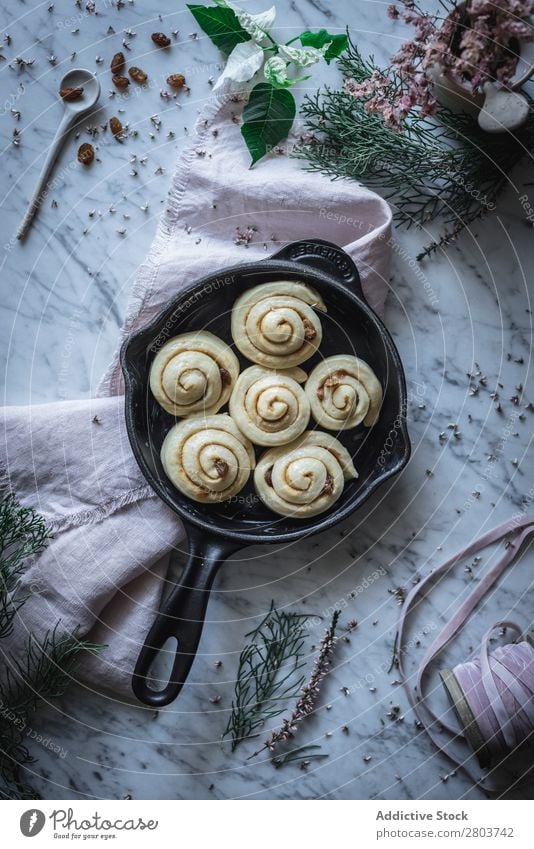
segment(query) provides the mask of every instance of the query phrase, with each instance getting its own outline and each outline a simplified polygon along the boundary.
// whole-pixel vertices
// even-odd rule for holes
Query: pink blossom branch
[[[534,12],[534,0],[467,0],[465,6],[457,6],[453,0],[443,1],[445,12],[440,15],[423,11],[414,0],[402,0],[402,5],[391,4],[388,8],[388,16],[395,20],[400,18],[415,29],[412,39],[404,43],[391,60],[391,68],[384,73],[376,71],[370,79],[360,82],[351,79],[345,80],[345,89],[350,95],[365,100],[365,109],[369,114],[380,113],[386,125],[392,129],[400,131],[411,110],[416,106],[424,117],[436,112],[436,99],[433,93],[435,67],[460,83],[467,84],[475,95],[480,93],[487,81],[496,81],[506,86],[514,75],[518,59],[516,41],[534,41],[534,28],[528,19]]]

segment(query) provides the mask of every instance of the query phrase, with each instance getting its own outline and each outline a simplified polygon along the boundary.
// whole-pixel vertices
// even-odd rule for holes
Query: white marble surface
[[[457,244],[422,267],[425,277],[415,273],[413,259],[425,235],[401,232],[386,317],[403,357],[412,393],[409,415],[414,456],[404,474],[380,491],[348,525],[283,552],[251,550],[245,565],[230,565],[219,575],[194,671],[178,702],[158,714],[74,690],[57,705],[40,713],[38,731],[66,749],[64,759],[35,744],[34,783],[47,798],[273,798],[479,798],[482,794],[461,774],[443,781],[451,766],[416,729],[394,672],[385,672],[391,656],[398,608],[392,589],[408,585],[416,570],[424,572],[485,528],[521,509],[532,496],[532,410],[509,426],[516,408],[510,399],[523,384],[522,405],[534,400],[530,355],[532,316],[528,289],[532,265],[532,233],[518,197],[527,192],[534,203],[533,170],[526,164],[513,177],[497,212],[462,235]],[[217,76],[219,55],[206,38],[191,38],[197,27],[182,3],[96,1],[96,13],[69,0],[42,3],[6,0],[0,11],[1,27],[12,39],[0,48],[2,174],[1,337],[6,402],[23,404],[90,395],[111,355],[134,272],[148,251],[174,163],[209,92],[209,78]],[[299,734],[299,744],[318,742],[329,757],[302,771],[295,765],[276,771],[268,760],[246,761],[254,744],[246,744],[233,755],[219,743],[232,696],[232,682],[245,633],[259,621],[271,599],[299,610],[320,613],[344,598],[343,622],[358,619],[358,628],[338,646],[337,669],[327,681],[319,712]],[[107,133],[96,136],[98,161],[89,170],[74,162],[78,142],[71,138],[56,168],[56,181],[24,246],[12,239],[61,112],[56,93],[63,71],[74,65],[95,68],[103,77],[102,111],[90,123],[98,127],[115,113],[139,133],[121,146]],[[383,61],[397,48],[401,30],[385,16],[386,3],[363,0],[328,3],[321,0],[280,0],[278,34],[288,38],[305,28],[325,26],[341,31],[347,22],[362,49]],[[523,625],[532,620],[531,568],[527,557],[507,575],[477,615],[455,651],[459,659],[493,619],[513,614]],[[108,99],[108,62],[131,27],[129,58],[146,69],[154,82],[146,92],[132,87],[127,97]],[[461,569],[428,601],[419,624],[431,629],[450,613],[484,568],[484,559],[470,573]],[[184,72],[192,90],[167,103],[158,94],[169,72]],[[179,31],[169,52],[154,51],[149,36],[153,30]],[[488,378],[476,397],[470,395],[466,372],[478,369]],[[17,55],[36,62],[20,71],[9,66]],[[400,704],[404,720],[393,722],[387,715],[392,704]],[[363,592],[358,589],[377,569],[380,575]],[[489,395],[495,389],[502,400],[501,415]],[[455,440],[447,424],[457,423],[462,437]],[[149,118],[156,113],[163,119],[157,132]],[[12,144],[13,127],[21,131],[19,147]]]

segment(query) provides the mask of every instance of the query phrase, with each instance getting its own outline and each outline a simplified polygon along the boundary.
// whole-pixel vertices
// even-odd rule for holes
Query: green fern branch
[[[25,767],[34,761],[25,743],[30,721],[41,704],[48,699],[55,699],[63,695],[68,685],[80,653],[86,651],[98,651],[102,646],[80,639],[76,631],[70,634],[63,633],[60,622],[40,639],[30,633],[25,649],[19,659],[3,652],[4,670],[0,679],[0,799],[32,799],[38,796],[22,776]],[[12,633],[14,618],[29,596],[18,592],[20,579],[27,565],[28,558],[42,550],[50,534],[45,522],[34,510],[21,506],[12,494],[0,498],[0,638]]]
[[[269,612],[255,630],[245,635],[249,639],[240,655],[236,679],[234,699],[229,720],[222,737],[231,736],[232,752],[240,742],[253,736],[255,731],[268,720],[282,713],[287,700],[296,696],[305,679],[299,672],[306,663],[301,659],[305,636],[305,626],[310,616],[303,614],[290,613],[276,610],[272,602]]]

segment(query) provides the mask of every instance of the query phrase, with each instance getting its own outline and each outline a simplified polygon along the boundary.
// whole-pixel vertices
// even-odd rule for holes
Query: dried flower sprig
[[[341,611],[335,609],[330,625],[322,638],[312,674],[308,682],[302,689],[294,709],[290,716],[284,720],[280,728],[273,732],[262,748],[249,757],[254,757],[266,749],[272,752],[278,744],[282,743],[293,737],[298,729],[298,725],[301,721],[314,712],[315,706],[320,690],[321,683],[329,671],[337,638],[335,634]]]
[[[354,97],[363,99],[366,111],[371,114],[380,113],[388,127],[398,131],[402,130],[406,119],[413,108],[418,107],[423,117],[435,114],[437,105],[433,91],[436,66],[456,82],[467,85],[474,95],[482,92],[486,81],[497,81],[505,85],[513,78],[517,64],[517,40],[534,41],[534,29],[529,20],[534,11],[534,0],[468,0],[462,5],[453,0],[441,0],[442,9],[438,14],[429,13],[420,8],[414,0],[401,0],[400,7],[394,4],[388,6],[388,14],[394,20],[399,18],[414,27],[414,34],[391,59],[391,70],[384,73],[376,71],[371,78],[362,82],[350,78],[345,81],[345,90]]]

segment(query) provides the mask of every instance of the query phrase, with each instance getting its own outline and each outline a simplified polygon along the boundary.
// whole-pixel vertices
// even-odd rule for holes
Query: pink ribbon
[[[399,672],[414,712],[435,745],[485,790],[496,792],[506,787],[496,785],[486,777],[475,776],[464,764],[472,755],[471,750],[465,760],[460,759],[452,744],[459,739],[465,741],[464,735],[455,728],[443,722],[427,704],[424,693],[424,680],[429,666],[461,629],[475,608],[515,558],[528,537],[534,533],[534,514],[519,519],[514,518],[487,532],[423,578],[408,594],[400,613],[398,638],[399,652]],[[471,661],[455,667],[454,672],[460,682],[481,731],[493,754],[510,755],[534,728],[534,649],[526,643],[504,646],[489,656],[488,640],[495,628],[505,627],[519,636],[522,631],[515,623],[504,621],[495,624],[484,636],[478,662]],[[459,609],[440,631],[426,652],[415,674],[415,684],[405,670],[404,661],[406,654],[404,650],[406,621],[417,600],[427,595],[429,582],[447,574],[461,561],[510,534],[515,534],[500,558],[461,605]],[[496,676],[517,703],[516,709],[511,711],[505,703],[496,681]],[[506,747],[495,741],[504,739]]]

